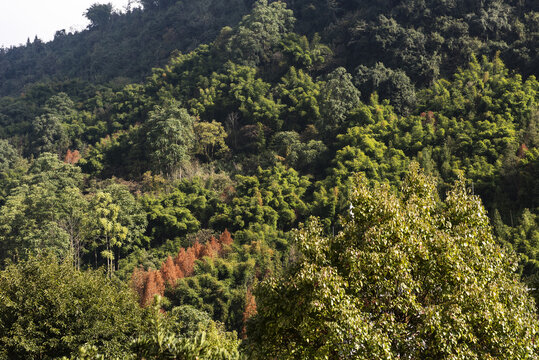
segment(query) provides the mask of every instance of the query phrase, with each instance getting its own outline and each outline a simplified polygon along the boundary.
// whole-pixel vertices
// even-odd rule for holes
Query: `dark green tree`
[[[63,154],[69,145],[66,131],[59,116],[55,114],[47,114],[35,118],[32,124],[33,131],[32,138],[32,149],[33,154],[38,155],[42,153],[48,152],[57,154],[59,156]]]
[[[253,9],[249,15],[244,16],[238,27],[234,32],[230,39],[229,50],[233,59],[237,62],[248,65],[255,66],[261,63],[266,63],[270,60],[273,48],[276,47],[287,33],[291,32],[295,21],[292,10],[287,9],[285,3],[280,1],[273,2],[268,4],[268,0],[258,0],[255,4]]]
[[[316,140],[301,141],[301,138],[299,134],[293,131],[289,131],[285,132],[278,132],[272,139],[272,148],[282,159],[286,165],[305,173],[315,173],[319,166],[323,166],[327,149],[325,145],[322,141]]]
[[[113,11],[113,7],[111,3],[101,4],[95,3],[89,7],[84,14],[84,15],[90,22],[89,28],[96,28],[101,27],[107,24],[111,19]]]
[[[207,205],[207,201],[205,197],[195,193],[187,194],[179,190],[176,190],[168,194],[163,194],[159,196],[153,196],[147,195],[142,198],[142,204],[147,215],[148,223],[148,228],[147,233],[151,238],[153,245],[161,244],[168,240],[173,240],[191,233],[195,232],[200,229],[200,220],[194,215],[192,211],[203,211]]]
[[[395,108],[396,111],[401,114],[406,114],[415,108],[416,98],[415,87],[411,82],[406,73],[401,70],[395,70],[387,68],[381,63],[377,63],[372,69],[365,66],[359,66],[354,77],[354,82],[364,97],[369,96],[371,92],[375,91],[381,99],[388,99]]]
[[[360,104],[360,93],[354,85],[352,81],[352,77],[343,67],[339,67],[329,74],[324,78],[325,82],[321,86],[319,102],[320,110],[320,119],[316,125],[319,131],[324,134],[327,138],[335,135],[344,128],[346,128],[346,118],[351,110]]]
[[[149,115],[149,119],[145,126],[147,134],[148,147],[150,152],[150,158],[153,163],[153,169],[170,177],[174,177],[178,174],[181,179],[182,169],[190,158],[189,155],[193,145],[194,135],[193,130],[194,120],[185,109],[181,108],[179,103],[175,101],[169,101],[161,106],[157,106]]]

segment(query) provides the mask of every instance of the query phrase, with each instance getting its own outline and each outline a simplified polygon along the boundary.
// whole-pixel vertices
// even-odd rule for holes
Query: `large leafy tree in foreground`
[[[51,359],[72,354],[85,344],[98,346],[107,359],[122,355],[129,351],[129,340],[138,335],[143,314],[133,294],[126,285],[111,283],[102,273],[93,271],[81,272],[76,270],[69,261],[59,263],[56,258],[47,256],[31,257],[27,260],[6,267],[0,274],[0,359]]]
[[[252,352],[255,358],[303,359],[395,359],[399,358],[422,359],[450,358],[455,359],[527,359],[536,357],[538,324],[533,301],[515,274],[516,258],[498,247],[493,239],[488,219],[479,198],[468,193],[463,180],[457,181],[443,202],[438,199],[435,181],[419,172],[417,165],[413,165],[397,196],[388,186],[369,187],[365,179],[359,178],[351,192],[351,207],[349,219],[344,220],[343,231],[334,237],[325,237],[317,220],[312,221],[297,233],[295,251],[291,251],[290,264],[284,275],[265,280],[257,289],[258,314],[252,320],[249,333]]]

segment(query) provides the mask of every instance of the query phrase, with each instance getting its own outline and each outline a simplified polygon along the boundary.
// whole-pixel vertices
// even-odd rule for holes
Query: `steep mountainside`
[[[212,42],[223,26],[235,25],[252,7],[253,0],[211,0],[207,1],[179,1],[159,7],[146,9],[136,8],[125,13],[111,13],[103,20],[91,24],[88,30],[75,33],[68,33],[64,30],[58,30],[53,41],[44,43],[37,38],[25,46],[0,50],[0,96],[11,95],[18,95],[26,85],[41,81],[78,79],[95,84],[113,81],[121,84],[141,80],[150,73],[152,67],[163,65],[174,51],[190,51],[200,44]]]
[[[472,54],[493,56],[498,50],[507,65],[526,76],[533,74],[539,66],[539,5],[534,1],[491,0],[487,1],[397,1],[287,0],[287,4],[294,12],[297,19],[296,31],[309,37],[319,32],[324,42],[332,47],[335,53],[335,64],[345,66],[350,72],[359,71],[365,76],[364,90],[387,78],[397,83],[407,81],[402,72],[416,85],[424,86],[441,76],[449,76],[469,61]],[[190,51],[200,44],[213,41],[222,27],[235,25],[252,7],[254,0],[162,1],[142,1],[146,10],[137,8],[121,14],[111,13],[90,26],[89,30],[74,34],[59,30],[53,41],[45,44],[37,38],[25,46],[1,50],[0,55],[0,95],[18,95],[25,85],[38,81],[76,79],[95,83],[137,81],[148,75],[152,67],[163,65],[173,51]]]
[[[239,359],[246,353],[255,359],[490,358],[529,359],[539,354],[537,308],[532,298],[539,299],[539,94],[538,68],[539,11],[537,1],[489,0],[346,1],[340,0],[241,1],[207,0],[142,0],[143,9],[112,15],[109,5],[94,5],[88,11],[91,28],[78,34],[59,33],[51,43],[36,42],[1,53],[0,131],[0,268],[0,326],[0,359],[88,355],[111,357]],[[91,311],[81,327],[76,304],[107,302],[113,288],[100,286],[103,281],[134,297],[111,297],[110,308],[130,309],[118,315],[121,331],[107,320],[108,305]],[[86,322],[104,330],[97,338],[85,331]],[[103,293],[84,290],[103,287]]]

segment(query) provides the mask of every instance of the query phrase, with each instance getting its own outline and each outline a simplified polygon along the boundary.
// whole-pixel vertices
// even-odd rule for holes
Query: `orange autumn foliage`
[[[194,257],[197,259],[202,257],[202,254],[205,246],[196,241],[192,246],[191,248],[193,252]]]
[[[527,152],[529,151],[529,149],[526,145],[525,143],[522,143],[517,152],[517,156],[521,159],[525,157]]]
[[[186,250],[182,248],[175,259],[175,262],[179,267],[185,277],[191,276],[193,272],[194,268],[194,263],[197,258],[195,252],[195,248],[191,247]]]
[[[69,164],[76,164],[81,158],[81,156],[78,150],[76,150],[72,151],[68,149],[63,161]]]
[[[247,336],[246,335],[246,324],[249,318],[257,314],[257,309],[256,300],[250,289],[248,289],[246,294],[245,301],[245,309],[243,313],[243,326],[241,335],[244,340]]]
[[[230,233],[226,228],[225,231],[220,235],[219,240],[222,245],[231,245],[233,242],[233,240]]]
[[[165,287],[165,283],[162,276],[161,272],[157,270],[150,270],[147,276],[143,294],[141,300],[141,305],[145,306],[151,304],[152,300],[153,300],[154,296],[158,294],[162,296],[164,293]]]
[[[174,263],[174,261],[170,255],[162,266],[160,271],[164,280],[166,285],[173,286],[177,279],[183,277],[183,273],[180,269],[178,265]]]
[[[215,237],[211,237],[211,238],[205,245],[202,251],[201,256],[202,257],[207,257],[205,256],[212,258],[220,254],[222,248],[221,244]]]
[[[182,278],[191,276],[194,271],[195,261],[205,257],[214,258],[222,255],[223,251],[223,247],[227,247],[231,245],[233,240],[229,232],[226,229],[217,240],[214,236],[205,244],[201,244],[197,241],[190,247],[186,249],[182,247],[175,258],[169,257],[162,264],[160,270],[152,270],[146,271],[141,268],[135,269],[132,275],[131,282],[131,288],[138,294],[141,306],[147,306],[151,303],[155,295],[163,295],[166,286],[174,286],[177,280]]]

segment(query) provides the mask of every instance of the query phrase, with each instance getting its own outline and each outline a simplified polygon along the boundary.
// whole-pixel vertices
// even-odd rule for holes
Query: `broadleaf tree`
[[[536,341],[538,326],[533,300],[515,272],[516,258],[499,247],[494,240],[486,213],[478,197],[470,195],[462,179],[456,182],[443,201],[438,198],[435,181],[418,171],[418,165],[414,163],[397,196],[389,186],[370,187],[364,177],[357,180],[350,197],[351,209],[348,218],[343,220],[343,231],[333,237],[325,236],[318,221],[314,220],[297,232],[295,247],[290,256],[290,264],[283,274],[265,280],[256,290],[258,314],[252,320],[248,331],[252,358],[307,359],[404,359],[431,359],[440,358],[463,359],[534,359],[538,350]]]

